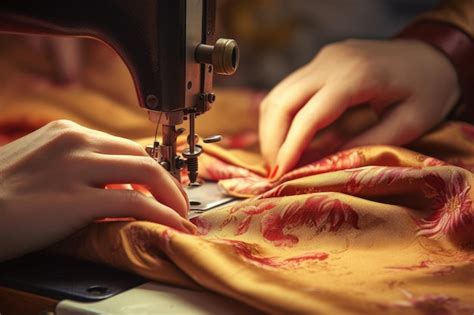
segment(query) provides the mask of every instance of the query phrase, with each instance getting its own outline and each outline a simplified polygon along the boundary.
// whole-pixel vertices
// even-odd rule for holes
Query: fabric
[[[59,246],[58,250],[132,271],[158,281],[194,287],[198,285],[232,297],[266,312],[287,314],[304,313],[333,314],[355,313],[368,314],[471,314],[474,310],[474,212],[471,189],[474,165],[474,126],[450,121],[412,146],[422,152],[423,147],[439,150],[444,161],[403,148],[380,146],[365,147],[338,153],[288,173],[276,182],[270,182],[259,167],[243,167],[251,157],[214,148],[202,159],[203,176],[217,181],[230,195],[251,197],[236,204],[210,211],[193,220],[201,232],[198,236],[183,234],[160,225],[138,221],[94,224]]]
[[[472,189],[474,164],[474,126],[458,122],[447,122],[406,148],[372,145],[338,153],[336,148],[348,138],[374,122],[374,114],[364,108],[347,114],[332,127],[321,132],[306,153],[299,168],[274,181],[267,180],[268,171],[257,152],[256,129],[258,96],[246,91],[223,91],[213,110],[197,122],[207,133],[220,132],[230,135],[221,146],[206,145],[200,164],[200,175],[207,180],[215,180],[229,194],[246,198],[235,204],[210,211],[192,221],[199,227],[200,235],[188,235],[155,223],[120,219],[96,222],[55,246],[51,250],[121,268],[160,282],[201,290],[211,290],[231,297],[264,312],[287,314],[309,313],[314,314],[468,314],[474,313],[474,214]],[[108,94],[107,89],[96,84],[106,73],[95,73],[80,86],[57,87],[43,80],[24,61],[18,60],[14,65],[23,64],[23,71],[7,72],[7,84],[0,85],[0,131],[5,143],[53,119],[70,118],[88,126],[135,139],[143,144],[149,143],[153,130],[144,114],[123,98]],[[0,62],[2,69],[11,70],[13,64]],[[108,72],[123,66],[114,64]]]

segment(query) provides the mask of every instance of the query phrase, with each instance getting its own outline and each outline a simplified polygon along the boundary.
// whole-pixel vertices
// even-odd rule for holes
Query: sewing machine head
[[[172,174],[179,179],[181,167],[187,167],[191,185],[196,182],[198,169],[197,159],[203,150],[197,143],[198,138],[195,132],[195,117],[209,110],[216,97],[212,91],[213,73],[229,75],[234,73],[238,67],[239,57],[239,50],[235,41],[228,39],[219,39],[212,46],[215,23],[215,0],[183,0],[181,1],[160,1],[160,14],[156,19],[158,26],[159,33],[157,38],[160,44],[156,53],[159,78],[153,78],[154,82],[159,82],[155,89],[139,91],[142,95],[142,106],[149,110],[149,117],[152,122],[162,125],[162,143],[155,142],[148,149],[149,154],[153,157]],[[189,120],[188,148],[183,151],[183,157],[176,155],[176,139],[184,130],[175,128],[185,119]],[[204,138],[204,142],[215,142],[219,137]],[[156,60],[150,60],[150,64]]]
[[[4,0],[0,4],[0,31],[35,34],[53,34],[91,37],[102,41],[113,48],[122,58],[131,72],[136,89],[140,106],[148,111],[150,120],[158,125],[162,125],[162,143],[155,142],[148,150],[150,154],[175,177],[179,178],[181,168],[187,166],[191,184],[195,182],[197,177],[197,158],[202,151],[198,144],[194,126],[196,117],[210,109],[212,103],[215,99],[212,89],[213,73],[232,74],[237,69],[239,61],[239,49],[234,40],[220,39],[214,44],[215,16],[216,0],[105,0],[59,1],[55,0],[33,1]],[[187,118],[189,122],[188,148],[183,152],[183,158],[176,154],[176,144],[177,136],[184,131],[175,127]],[[220,137],[212,137],[204,141],[216,141]]]

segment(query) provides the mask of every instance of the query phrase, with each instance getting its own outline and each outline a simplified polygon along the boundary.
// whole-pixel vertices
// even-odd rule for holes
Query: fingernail
[[[275,165],[270,173],[269,177],[270,179],[274,179],[274,178],[276,175],[279,168],[279,165]]]
[[[183,230],[189,232],[189,234],[196,235],[198,234],[198,231],[196,226],[189,221],[187,220],[182,220],[181,223]]]

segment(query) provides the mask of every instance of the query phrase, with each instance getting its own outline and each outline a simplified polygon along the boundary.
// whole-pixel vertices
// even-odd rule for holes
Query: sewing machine
[[[239,50],[235,41],[230,39],[219,39],[213,44],[215,25],[215,0],[151,0],[129,1],[125,0],[43,1],[25,1],[5,0],[0,3],[0,31],[16,33],[59,35],[89,37],[99,40],[113,48],[124,60],[133,78],[140,106],[146,110],[151,121],[162,126],[162,143],[155,141],[149,149],[149,154],[174,176],[179,179],[181,169],[186,166],[191,183],[196,183],[198,168],[197,158],[203,151],[197,142],[198,138],[195,132],[195,118],[210,109],[216,97],[212,91],[214,73],[230,75],[236,71],[239,63]],[[185,131],[175,127],[187,119],[189,123],[188,142],[189,147],[182,152],[182,157],[176,153],[176,138]],[[204,142],[219,142],[220,136],[205,138]]]
[[[3,0],[0,4],[0,32],[88,37],[96,39],[113,48],[124,60],[133,78],[140,106],[147,111],[150,120],[162,128],[162,142],[155,141],[146,150],[163,167],[179,180],[182,169],[186,168],[191,184],[195,184],[198,176],[198,156],[203,152],[194,128],[196,117],[208,111],[216,99],[212,90],[214,73],[229,75],[236,71],[239,61],[239,50],[235,41],[230,39],[220,39],[213,41],[215,26],[215,0],[109,0],[56,1],[52,0],[37,1]],[[50,302],[43,309],[51,310],[50,306],[55,304],[58,315],[69,311],[77,314],[88,312],[101,312],[106,309],[93,303],[74,302],[74,297],[81,301],[100,301],[107,298],[116,299],[111,305],[119,305],[124,298],[127,302],[130,296],[142,307],[141,311],[156,312],[158,305],[164,305],[175,296],[174,307],[184,315],[186,311],[205,313],[212,310],[223,313],[223,309],[218,307],[222,297],[190,291],[148,284],[142,279],[104,269],[98,273],[94,266],[81,271],[86,274],[95,274],[96,278],[111,272],[109,279],[114,279],[112,286],[85,284],[84,290],[79,295],[69,288],[52,288],[54,282],[50,278],[29,280],[39,273],[47,274],[51,271],[48,263],[25,278],[26,271],[41,265],[33,261],[37,257],[10,264],[11,269],[4,277],[3,285],[10,284],[10,288],[4,287],[0,296],[32,302],[31,297]],[[189,127],[187,140],[188,146],[179,156],[176,146],[177,137],[185,131],[176,127],[188,119]],[[84,268],[83,264],[73,265],[78,262],[64,262],[61,269],[72,263],[72,271]],[[219,135],[202,140],[207,143],[221,140]],[[209,301],[206,307],[200,303],[184,303],[193,299],[197,301]],[[119,311],[109,305],[107,310],[113,314]],[[239,305],[233,305],[231,310],[239,312]],[[124,279],[124,283],[117,283],[117,278]],[[177,306],[187,304],[186,310]],[[167,299],[159,299],[166,292]],[[69,284],[59,279],[63,286]],[[69,281],[79,281],[73,277]],[[201,210],[207,208],[201,204]]]

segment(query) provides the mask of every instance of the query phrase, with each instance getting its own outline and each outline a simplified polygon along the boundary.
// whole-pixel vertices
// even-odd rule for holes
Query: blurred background
[[[380,39],[392,36],[398,32],[417,15],[435,6],[441,0],[224,0],[217,0],[217,37],[236,38],[241,50],[241,65],[236,75],[224,78],[217,76],[216,81],[217,86],[247,87],[259,90],[268,90],[292,71],[310,61],[322,46],[329,43],[349,38]],[[51,67],[54,81],[66,83],[80,81],[84,76],[91,59],[97,60],[107,54],[100,51],[108,48],[90,48],[102,45],[86,39],[57,38],[53,40],[40,36],[27,38],[28,52],[32,55],[30,59],[42,58],[42,68]],[[7,49],[13,38],[14,43],[18,36],[0,34],[0,53]],[[111,57],[102,59],[103,67],[110,62]],[[7,38],[7,44],[1,40]]]
[[[241,66],[234,76],[215,76],[217,100],[212,110],[199,118],[198,130],[201,135],[208,135],[218,132],[225,134],[248,134],[250,140],[255,142],[258,119],[258,109],[264,93],[297,68],[310,61],[321,47],[328,43],[349,38],[384,39],[394,35],[419,14],[434,7],[441,0],[217,0],[218,8],[217,25],[217,36],[236,39],[241,49]],[[0,130],[6,130],[16,138],[54,119],[69,119],[91,128],[134,139],[153,135],[155,128],[148,120],[146,114],[138,106],[138,101],[130,73],[121,59],[112,49],[95,40],[64,37],[26,36],[22,35],[0,34]],[[355,117],[352,113],[350,121],[354,125]],[[348,134],[355,131],[349,128]]]
[[[399,31],[417,15],[432,8],[441,1],[437,0],[249,0],[218,0],[218,24],[222,37],[236,38],[241,50],[241,63],[237,74],[229,78],[217,79],[220,85],[247,86],[259,89],[269,89],[292,71],[308,62],[323,45],[348,38],[380,39],[392,36]]]

